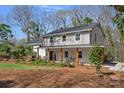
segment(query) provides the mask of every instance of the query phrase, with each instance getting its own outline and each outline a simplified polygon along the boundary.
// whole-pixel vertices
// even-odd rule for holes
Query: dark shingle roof
[[[42,40],[36,39],[34,40],[33,40],[27,43],[23,44],[24,45],[42,45],[43,41],[42,43]]]
[[[49,33],[45,34],[45,36],[50,35],[62,33],[68,32],[72,32],[80,30],[86,30],[84,29],[88,30],[86,29],[92,29],[93,27],[97,25],[97,23],[92,23],[92,24],[81,26],[72,27],[65,29],[61,29],[53,31]]]

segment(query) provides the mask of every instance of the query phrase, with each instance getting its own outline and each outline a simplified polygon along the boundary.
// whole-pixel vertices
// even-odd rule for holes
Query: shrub
[[[47,65],[47,62],[41,59],[40,60],[34,61],[32,61],[32,64],[37,65]]]
[[[63,67],[75,67],[75,65],[74,64],[70,64],[70,62],[64,62],[66,63],[61,63],[60,66]]]
[[[102,75],[102,73],[100,69],[101,67],[101,53],[102,55],[101,47],[97,46],[93,46],[95,47],[92,47],[89,59],[90,59],[91,63],[95,65],[96,67],[96,72],[98,75]]]

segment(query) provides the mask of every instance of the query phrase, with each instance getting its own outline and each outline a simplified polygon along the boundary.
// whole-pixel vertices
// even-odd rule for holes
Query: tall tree
[[[31,21],[29,27],[29,32],[32,36],[33,39],[41,39],[39,38],[43,36],[42,35],[46,33],[43,29],[43,28],[42,24],[34,22],[35,21]]]
[[[120,34],[120,41],[123,46],[124,44],[124,6],[122,5],[113,5],[115,6],[111,6],[115,9],[116,13],[116,14],[113,18],[113,23],[116,24]]]
[[[48,19],[49,27],[53,30],[55,30],[61,27],[61,23],[60,20],[56,14],[50,13],[48,17]]]
[[[69,16],[68,18],[70,11],[64,10],[60,10],[56,12],[56,16],[57,16],[61,25],[61,27],[66,28],[67,28],[69,24],[67,23],[69,23],[68,20]]]
[[[27,34],[27,38],[28,42],[30,41],[29,28],[28,28],[30,23],[32,20],[34,16],[34,11],[33,13],[34,7],[32,6],[15,6],[13,9],[12,13],[12,17],[17,25],[21,27],[24,33],[25,32]]]

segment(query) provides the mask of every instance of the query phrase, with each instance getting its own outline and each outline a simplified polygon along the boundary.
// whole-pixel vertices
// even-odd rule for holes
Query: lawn
[[[0,69],[33,69],[35,67],[33,66],[26,65],[18,64],[14,64],[4,63],[0,63]]]
[[[0,63],[0,69],[12,69],[21,70],[25,70],[38,69],[48,70],[52,70],[60,67],[53,65],[36,65],[28,64],[24,64],[10,63],[2,63],[4,62]]]

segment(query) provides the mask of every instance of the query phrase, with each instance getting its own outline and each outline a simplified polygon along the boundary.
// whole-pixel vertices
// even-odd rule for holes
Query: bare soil
[[[16,87],[23,88],[59,88],[98,88],[96,87],[101,88],[105,87],[107,88],[112,87],[110,88],[117,87],[124,87],[124,73],[120,72],[109,71],[107,68],[102,68],[104,75],[103,77],[100,77],[96,75],[95,68],[90,66],[89,67],[85,66],[79,66],[81,67],[71,68],[59,68],[52,70],[45,70],[41,69],[31,70],[15,70],[11,69],[6,70],[4,69],[0,69],[0,87],[3,88],[3,87],[6,88]]]

